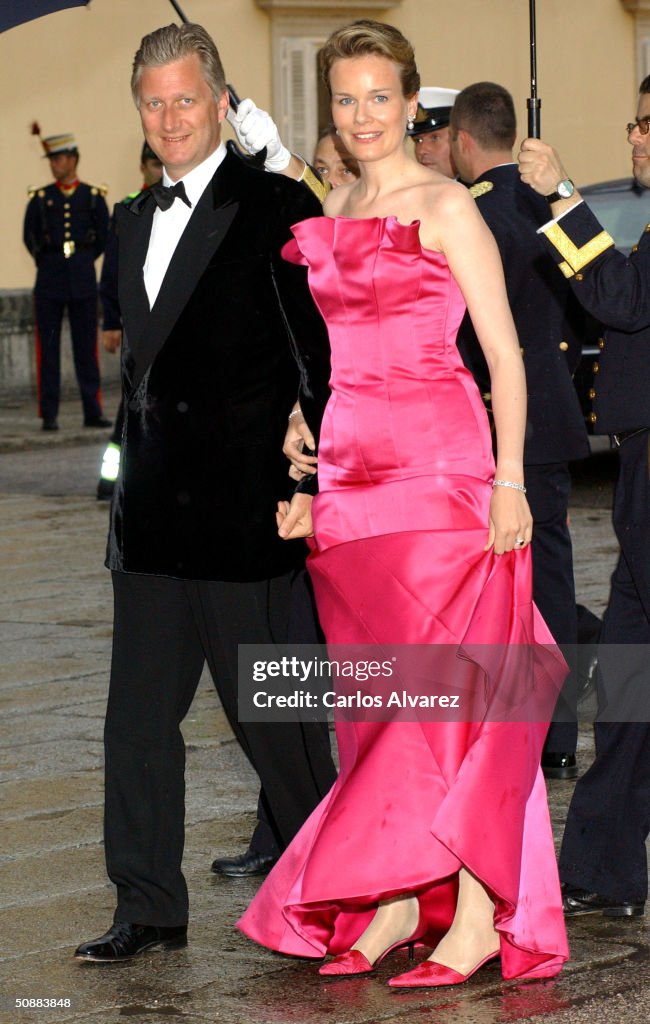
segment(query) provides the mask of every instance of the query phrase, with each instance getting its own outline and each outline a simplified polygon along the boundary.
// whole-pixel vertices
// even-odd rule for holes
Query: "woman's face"
[[[358,177],[350,167],[346,165],[343,156],[337,148],[336,143],[330,134],[318,141],[313,158],[314,167],[333,189],[341,185],[354,182]]]
[[[417,111],[417,98],[406,99],[403,94],[398,67],[393,61],[381,56],[370,54],[357,57],[337,59],[330,69],[330,86],[332,94],[332,117],[343,145],[358,160],[367,162],[382,159],[404,146],[407,117]]]

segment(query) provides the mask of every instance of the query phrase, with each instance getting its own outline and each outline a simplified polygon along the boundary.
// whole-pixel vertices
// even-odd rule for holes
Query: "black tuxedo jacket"
[[[304,558],[303,544],[278,540],[275,519],[276,502],[292,493],[287,461],[281,450],[289,411],[298,396],[310,425],[317,428],[328,396],[329,352],[326,329],[309,293],[305,269],[283,261],[279,254],[295,222],[321,214],[321,206],[308,189],[282,176],[257,171],[229,152],[202,196],[177,246],[155,303],[150,311],[142,273],[156,204],[147,192],[127,208],[119,203],[114,212],[119,245],[119,299],[124,324],[123,373],[125,416],[120,469],[112,509],[106,565],[113,570],[190,579],[245,581],[274,577],[289,570]]]
[[[479,210],[495,237],[502,260],[508,297],[523,356],[526,376],[528,398],[524,464],[531,465],[562,462],[585,457],[589,452],[586,428],[567,358],[571,343],[566,320],[569,309],[570,290],[566,281],[555,271],[546,255],[544,238],[537,234],[537,229],[551,218],[548,203],[521,180],[517,166],[509,164],[491,169],[478,178],[473,188]],[[467,313],[458,332],[458,344],[464,360],[484,394],[490,390],[487,367],[470,318]]]

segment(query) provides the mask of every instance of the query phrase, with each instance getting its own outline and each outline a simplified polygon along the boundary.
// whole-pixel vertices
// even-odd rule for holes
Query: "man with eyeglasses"
[[[595,725],[596,758],[588,772],[578,781],[569,811],[560,857],[560,874],[563,884],[565,913],[570,916],[599,913],[611,918],[643,915],[649,882],[645,841],[650,831],[650,717],[647,706],[650,693],[650,537],[650,224],[628,258],[624,256],[582,199],[569,178],[556,151],[539,140],[527,139],[522,145],[519,161],[522,179],[547,198],[553,219],[540,229],[541,237],[584,308],[606,326],[593,403],[597,433],[609,434],[618,453],[620,466],[614,501],[613,522],[621,553],[614,572],[599,645],[599,715]],[[628,142],[632,147],[633,175],[640,186],[650,189],[650,75],[641,82],[636,120],[627,125]]]

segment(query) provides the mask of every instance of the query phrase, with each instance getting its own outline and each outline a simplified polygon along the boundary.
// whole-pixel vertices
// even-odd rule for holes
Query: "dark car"
[[[579,191],[605,229],[614,238],[617,248],[627,255],[638,241],[645,227],[650,221],[650,189],[641,188],[632,177],[580,187]],[[581,359],[574,376],[574,381],[588,426],[591,431],[591,391],[593,387],[594,369],[600,353],[599,340],[602,329],[594,320],[589,318],[584,335]]]

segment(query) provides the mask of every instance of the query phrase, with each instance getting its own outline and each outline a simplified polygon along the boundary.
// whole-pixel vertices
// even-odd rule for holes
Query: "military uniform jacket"
[[[594,385],[594,432],[599,433],[618,433],[650,426],[650,224],[628,259],[615,248],[615,243],[585,203],[580,203],[547,228],[542,237],[582,306],[604,325],[605,332]]]
[[[151,311],[142,275],[156,202],[148,191],[127,207],[120,204],[114,209],[118,244],[119,303],[124,326],[123,373],[125,412],[121,465],[113,502],[106,564],[113,570],[192,579],[243,581],[269,578],[287,571],[304,559],[303,545],[278,539],[275,512],[278,499],[288,497],[293,488],[282,446],[289,412],[298,394],[310,426],[317,429],[328,396],[329,352],[326,329],[309,292],[305,269],[285,262],[279,254],[294,222],[323,213],[319,202],[306,188],[284,177],[251,168],[229,152],[202,195],[179,242]]]
[[[508,164],[493,168],[480,177],[471,190],[481,214],[494,235],[502,258],[508,297],[523,356],[527,386],[527,423],[523,463],[531,465],[562,462],[584,457],[590,453],[585,424],[566,355],[570,348],[565,321],[569,288],[549,263],[536,230],[549,219],[549,205],[521,180],[516,165]],[[459,329],[458,344],[464,359],[484,394],[489,392],[489,377],[486,364],[470,319],[467,313]]]
[[[36,262],[37,268],[36,289],[42,294],[66,300],[92,297],[96,292],[95,260],[105,249],[109,217],[106,203],[99,188],[80,182],[72,193],[67,195],[54,183],[35,191],[27,206],[24,222],[24,242]]]

